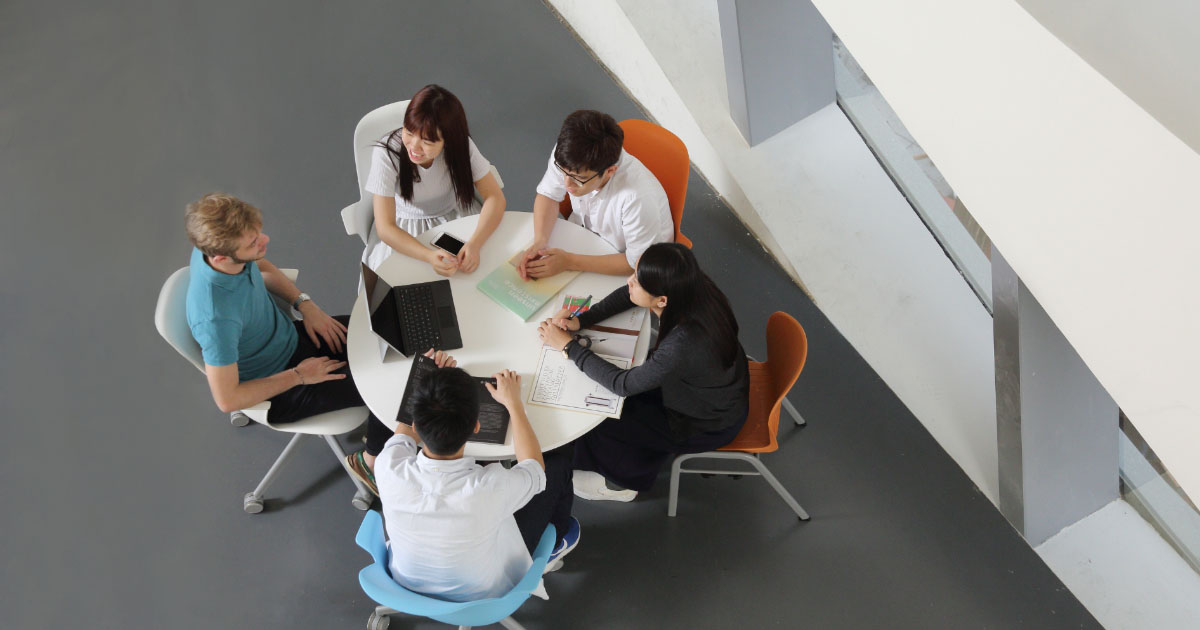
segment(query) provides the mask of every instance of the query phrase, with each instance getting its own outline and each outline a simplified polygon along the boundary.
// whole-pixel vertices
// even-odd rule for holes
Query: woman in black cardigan
[[[745,422],[748,409],[749,376],[746,356],[738,340],[738,326],[727,298],[699,267],[691,250],[677,243],[658,243],[647,249],[625,285],[576,318],[570,318],[565,310],[538,326],[542,341],[561,351],[592,379],[612,392],[626,397],[621,419],[607,419],[575,443],[575,493],[582,498],[629,501],[640,491],[649,489],[666,460],[674,454],[713,450],[731,442]],[[660,318],[659,339],[643,365],[621,370],[584,347],[572,333],[635,306],[644,306]],[[613,490],[606,479],[625,490]]]

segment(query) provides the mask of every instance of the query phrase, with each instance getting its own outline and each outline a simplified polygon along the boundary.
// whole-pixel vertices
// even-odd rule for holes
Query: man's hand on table
[[[535,241],[523,254],[520,262],[517,267],[519,275],[522,279],[527,281],[532,279],[528,272],[528,267],[529,263],[540,258],[539,251],[546,247],[546,241]]]
[[[552,248],[538,250],[535,257],[528,259],[525,265],[525,271],[528,276],[534,278],[541,278],[550,277],[571,269],[571,254],[561,249]]]
[[[511,370],[503,370],[493,375],[496,380],[496,385],[485,383],[486,388],[495,400],[510,410],[510,411],[521,404],[520,375]]]
[[[433,359],[438,368],[449,367],[456,367],[457,363],[453,356],[441,350],[435,350],[431,348],[423,356]]]

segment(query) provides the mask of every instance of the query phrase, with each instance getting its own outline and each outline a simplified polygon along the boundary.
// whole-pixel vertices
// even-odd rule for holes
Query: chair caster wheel
[[[390,619],[387,615],[380,615],[374,611],[368,620],[367,626],[368,630],[385,630],[389,627]]]
[[[264,504],[262,500],[254,497],[253,493],[247,493],[244,498],[243,508],[246,513],[255,514],[262,512],[264,508]]]
[[[369,510],[373,502],[368,498],[361,497],[356,495],[352,500],[352,505],[357,509],[361,511],[365,511]]]
[[[240,411],[230,413],[230,421],[233,426],[238,427],[246,427],[251,421],[247,415]]]

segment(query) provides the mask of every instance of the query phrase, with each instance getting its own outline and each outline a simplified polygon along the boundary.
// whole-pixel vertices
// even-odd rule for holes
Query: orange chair
[[[679,455],[673,461],[671,473],[668,515],[674,517],[677,510],[680,473],[751,475],[762,476],[803,522],[809,519],[808,515],[761,461],[759,454],[778,450],[777,436],[781,409],[786,409],[799,426],[805,422],[785,398],[804,367],[807,353],[807,339],[802,326],[788,314],[776,311],[769,319],[766,332],[768,351],[767,362],[749,361],[750,380],[749,411],[745,425],[731,443],[715,451]],[[687,469],[682,467],[682,463],[692,458],[741,460],[753,466],[755,472],[705,469]]]
[[[619,123],[624,132],[624,150],[638,159],[653,173],[665,190],[674,226],[675,241],[692,249],[692,242],[679,231],[686,195],[690,170],[689,154],[683,142],[671,132],[651,122],[630,118]],[[560,201],[560,214],[566,219],[571,213],[569,197]]]

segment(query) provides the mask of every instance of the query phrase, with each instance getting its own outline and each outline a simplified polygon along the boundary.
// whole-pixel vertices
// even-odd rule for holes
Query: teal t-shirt
[[[276,305],[267,289],[256,262],[247,263],[241,273],[234,275],[222,273],[210,267],[198,249],[193,249],[190,264],[190,282],[187,295],[186,314],[193,337],[202,348],[204,362],[209,365],[221,366],[238,363],[239,382],[261,378],[283,371],[296,348],[298,337],[294,324]]]

